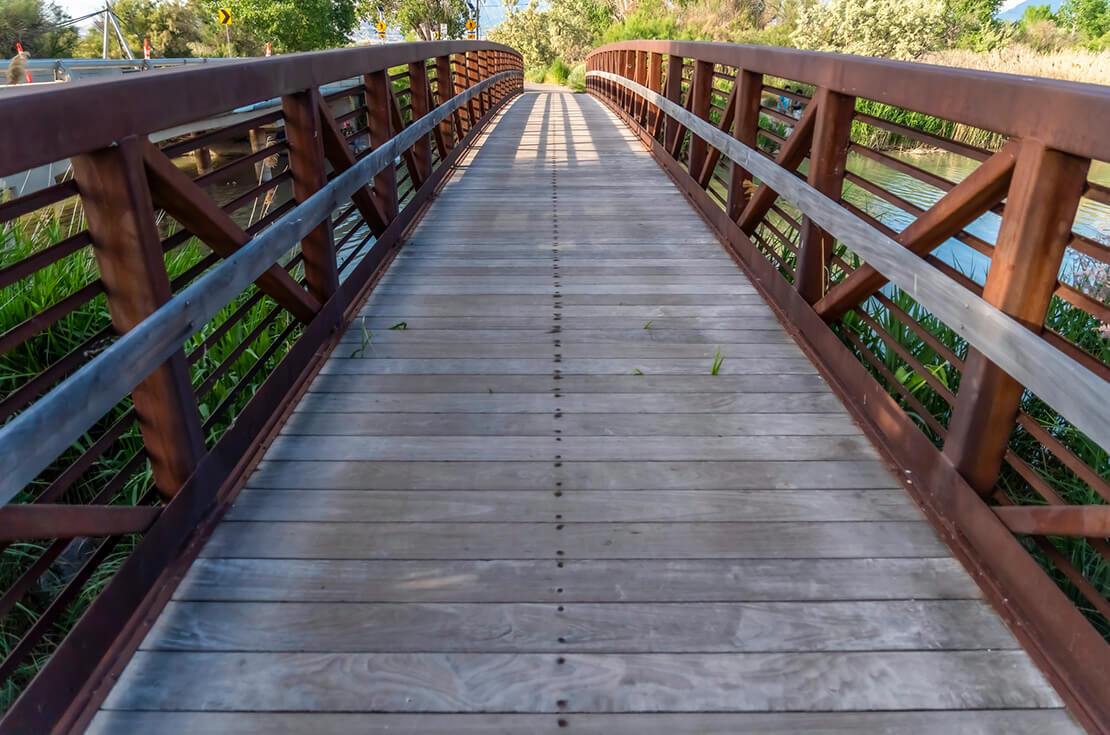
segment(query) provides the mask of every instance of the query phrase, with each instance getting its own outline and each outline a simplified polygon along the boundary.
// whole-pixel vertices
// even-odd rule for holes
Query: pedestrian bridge
[[[9,707],[0,731],[246,735],[250,733],[1075,733],[1110,728],[1106,566],[1107,357],[1051,320],[1063,306],[1098,322],[1108,307],[1061,266],[1074,251],[1096,263],[1108,252],[1075,214],[1110,201],[1090,162],[1110,159],[1110,143],[1085,125],[1110,113],[1108,90],[844,57],[710,44],[635,42],[601,48],[589,57],[588,94],[522,86],[518,54],[490,43],[440,42],[278,58],[27,93],[20,98],[43,127],[21,143],[0,142],[0,174],[69,157],[73,173],[47,189],[0,205],[12,228],[39,216],[68,231],[19,259],[5,255],[2,286],[14,289],[84,256],[94,280],[10,324],[0,337],[9,356],[42,356],[41,337],[84,328],[68,353],[36,362],[4,390],[0,488],[3,541],[25,551],[3,580]],[[913,109],[999,135],[991,143],[920,130],[857,110],[857,99]],[[973,162],[948,178],[862,135],[861,125],[931,145]],[[935,202],[910,201],[866,178],[864,159],[935,187]],[[976,277],[940,254],[952,241],[971,248],[992,266]],[[282,109],[219,124],[219,113],[276,96]],[[218,127],[151,145],[149,134],[208,117]],[[86,126],[56,132],[57,111],[96,101]],[[1087,494],[1052,479],[1057,464],[1069,469]],[[238,148],[251,131],[265,129],[272,143]],[[199,146],[219,153],[209,170],[196,170]],[[895,227],[874,201],[910,216]],[[989,92],[998,110],[969,104]],[[87,304],[106,305],[101,324]]]

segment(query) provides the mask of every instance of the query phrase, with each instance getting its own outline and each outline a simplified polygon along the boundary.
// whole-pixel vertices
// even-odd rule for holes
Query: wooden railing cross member
[[[984,300],[1037,333],[1041,333],[1066,247],[1071,238],[1071,227],[1085,186],[1090,160],[1048,149],[1038,141],[1023,139],[1011,179],[1004,213],[982,295]],[[972,347],[967,354],[943,452],[973,489],[985,496],[993,490],[1020,405],[1024,386]]]
[[[92,249],[106,290],[108,308],[114,328],[121,334],[131,330],[169,300],[172,294],[143,160],[144,139],[129,135],[112,147],[70,158],[84,208],[93,245]],[[132,390],[132,397],[156,487],[163,497],[173,497],[191,476],[206,448],[185,352],[180,349]]]
[[[323,102],[318,89],[310,89],[284,96],[282,102],[285,131],[289,149],[289,165],[293,181],[293,195],[296,202],[302,203],[326,185],[327,181],[319,111]],[[301,243],[306,278],[309,290],[321,304],[326,302],[338,289],[338,275],[332,225],[329,217],[317,226]]]

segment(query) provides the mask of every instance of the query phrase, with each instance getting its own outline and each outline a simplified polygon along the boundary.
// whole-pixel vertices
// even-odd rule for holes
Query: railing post
[[[710,107],[710,92],[712,85],[714,65],[710,62],[697,60],[695,64],[691,90],[691,113],[700,119],[707,120]],[[706,158],[707,146],[706,141],[691,131],[689,151],[688,169],[691,176],[697,178],[702,170]]]
[[[442,105],[451,99],[455,93],[455,86],[452,73],[451,60],[449,56],[441,56],[436,58],[436,105]],[[445,149],[454,148],[455,142],[463,136],[462,129],[461,114],[457,109],[451,116],[440,123],[443,134]],[[445,155],[447,150],[443,150],[440,155]]]
[[[637,51],[635,54],[635,81],[643,86],[647,86],[647,74],[648,76],[647,62],[648,54],[644,51]],[[637,122],[641,127],[645,126],[648,107],[648,100],[638,95],[634,95],[635,107],[635,118]]]
[[[71,161],[93,245],[93,251],[107,296],[107,304],[113,325],[120,334],[130,331],[171,298],[172,293],[143,162],[143,139],[130,135],[111,148],[72,157]],[[156,487],[165,498],[174,496],[194,471],[206,448],[187,362],[183,350],[179,350],[133,389],[132,398]]]
[[[662,54],[654,52],[649,54],[647,74],[647,87],[656,93],[662,93]],[[653,139],[658,137],[662,120],[661,111],[658,107],[649,103],[646,107],[645,119]]]
[[[734,138],[754,149],[757,145],[757,140],[762,92],[763,74],[744,70],[739,70],[734,81],[736,88],[736,100],[732,130]],[[731,169],[727,203],[729,217],[734,221],[739,218],[746,204],[747,194],[744,188],[744,183],[752,180],[751,174],[733,161]]]
[[[809,184],[836,202],[841,198],[855,102],[854,97],[834,92],[826,88],[818,88],[811,103],[816,105],[816,120],[809,158],[808,179]],[[805,216],[802,223],[801,244],[795,274],[795,287],[808,303],[816,303],[823,295],[827,280],[827,271],[832,258],[835,239]]]
[[[478,52],[472,51],[466,53],[466,75],[468,88],[475,87],[480,80]],[[485,102],[483,95],[479,94],[472,98],[471,105],[472,115],[471,127],[477,124],[477,121],[486,113]]]
[[[488,56],[486,50],[480,50],[475,53],[475,61],[476,75],[475,84],[479,83],[490,76]],[[479,96],[481,101],[481,108],[483,116],[490,109],[492,105],[491,93],[488,89],[481,92]]]
[[[371,149],[375,149],[389,141],[393,134],[391,119],[391,82],[388,76],[388,70],[381,70],[364,75],[364,84],[368,114],[368,132]],[[373,192],[386,219],[387,225],[397,216],[396,166],[391,162],[374,177]]]
[[[982,298],[1037,333],[1042,332],[1048,307],[1056,287],[1059,270],[1082,192],[1085,188],[1089,161],[1046,148],[1038,142],[1024,139],[1015,166]],[[976,491],[986,496],[993,489],[1019,409],[1023,386],[976,350],[969,347],[943,453]]]
[[[683,105],[682,96],[682,83],[683,57],[669,54],[667,61],[666,92],[665,96],[670,101],[679,106]],[[673,150],[681,128],[680,123],[672,117],[668,116],[666,120],[665,145],[667,150]]]
[[[293,181],[293,197],[299,203],[305,201],[327,183],[319,116],[323,100],[317,88],[284,96],[282,102],[286,137],[289,148],[289,166]],[[338,289],[338,277],[332,227],[330,217],[313,229],[301,244],[308,288],[321,304],[325,303]]]
[[[431,106],[427,73],[425,60],[409,63],[411,111],[412,118],[414,122],[430,112]],[[431,175],[431,149],[428,136],[423,136],[413,147],[413,157],[421,185]]]

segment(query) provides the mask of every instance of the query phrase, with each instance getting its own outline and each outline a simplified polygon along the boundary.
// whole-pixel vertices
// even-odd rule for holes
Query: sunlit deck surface
[[[639,141],[592,97],[544,91],[524,94],[508,106],[443,190],[203,550],[103,705],[90,732],[200,735],[402,733],[911,733],[1044,735],[1077,731],[1056,696],[792,338]]]

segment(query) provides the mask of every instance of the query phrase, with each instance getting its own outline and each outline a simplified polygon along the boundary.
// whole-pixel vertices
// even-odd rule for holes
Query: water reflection
[[[944,195],[944,191],[871,159],[852,153],[848,160],[848,170],[872,182],[923,209],[929,208]],[[953,182],[960,182],[979,165],[977,161],[946,151],[932,151],[924,153],[889,150],[888,155]],[[844,198],[894,230],[900,231],[914,221],[914,216],[850,183],[845,189]],[[956,268],[980,284],[984,282],[990,263],[989,258],[958,240],[950,239],[933,251],[935,256]],[[1078,233],[1101,242],[1110,241],[1110,207],[1087,199],[1082,199],[1073,229]],[[996,240],[1002,218],[989,211],[964,228],[969,233],[991,244]],[[1110,184],[1110,164],[1095,162],[1091,172],[1091,180],[1101,184]],[[1069,249],[1061,268],[1061,280],[1072,282],[1077,255]]]

